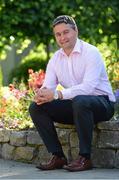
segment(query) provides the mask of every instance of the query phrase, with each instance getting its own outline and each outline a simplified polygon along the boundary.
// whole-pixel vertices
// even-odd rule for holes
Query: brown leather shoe
[[[86,157],[79,156],[78,159],[77,159],[73,161],[69,164],[68,165],[64,165],[63,169],[70,171],[73,171],[71,172],[76,171],[82,171],[92,169],[92,165],[91,160],[84,158]]]
[[[52,157],[48,163],[39,164],[39,165],[35,167],[42,170],[49,170],[60,169],[64,168],[62,167],[67,164],[67,160],[64,158],[63,157],[61,158],[55,155],[53,156]]]

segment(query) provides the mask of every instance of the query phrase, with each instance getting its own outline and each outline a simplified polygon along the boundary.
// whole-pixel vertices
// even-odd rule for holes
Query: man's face
[[[71,26],[70,24],[60,23],[61,24],[57,24],[53,29],[54,33],[57,43],[60,47],[64,49],[64,51],[68,50],[72,50],[74,48],[78,34],[77,30],[74,30]]]

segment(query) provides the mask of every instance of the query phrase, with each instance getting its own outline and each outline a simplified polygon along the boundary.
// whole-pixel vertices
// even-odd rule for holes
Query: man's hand
[[[41,89],[37,89],[35,93],[36,93],[35,97],[34,98],[35,102],[39,105],[43,104],[44,103],[52,101],[54,98],[53,99],[54,95],[54,92],[52,90],[45,88]]]

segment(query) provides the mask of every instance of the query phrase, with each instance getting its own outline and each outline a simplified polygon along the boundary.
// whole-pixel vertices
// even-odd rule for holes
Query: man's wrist
[[[63,96],[61,91],[57,91],[58,93],[58,99],[63,99]]]
[[[55,99],[53,100],[55,100],[59,99],[59,95],[57,91],[55,90],[53,98]]]
[[[63,99],[63,95],[62,95],[61,91],[57,91],[57,89],[54,93],[54,97],[53,95],[54,100],[61,99]]]

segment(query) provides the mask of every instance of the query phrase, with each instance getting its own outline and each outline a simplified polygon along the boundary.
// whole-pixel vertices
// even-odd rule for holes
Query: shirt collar
[[[77,38],[76,43],[72,52],[73,53],[78,52],[76,53],[81,53],[81,40]],[[59,51],[61,54],[66,55],[63,49],[61,48]]]

